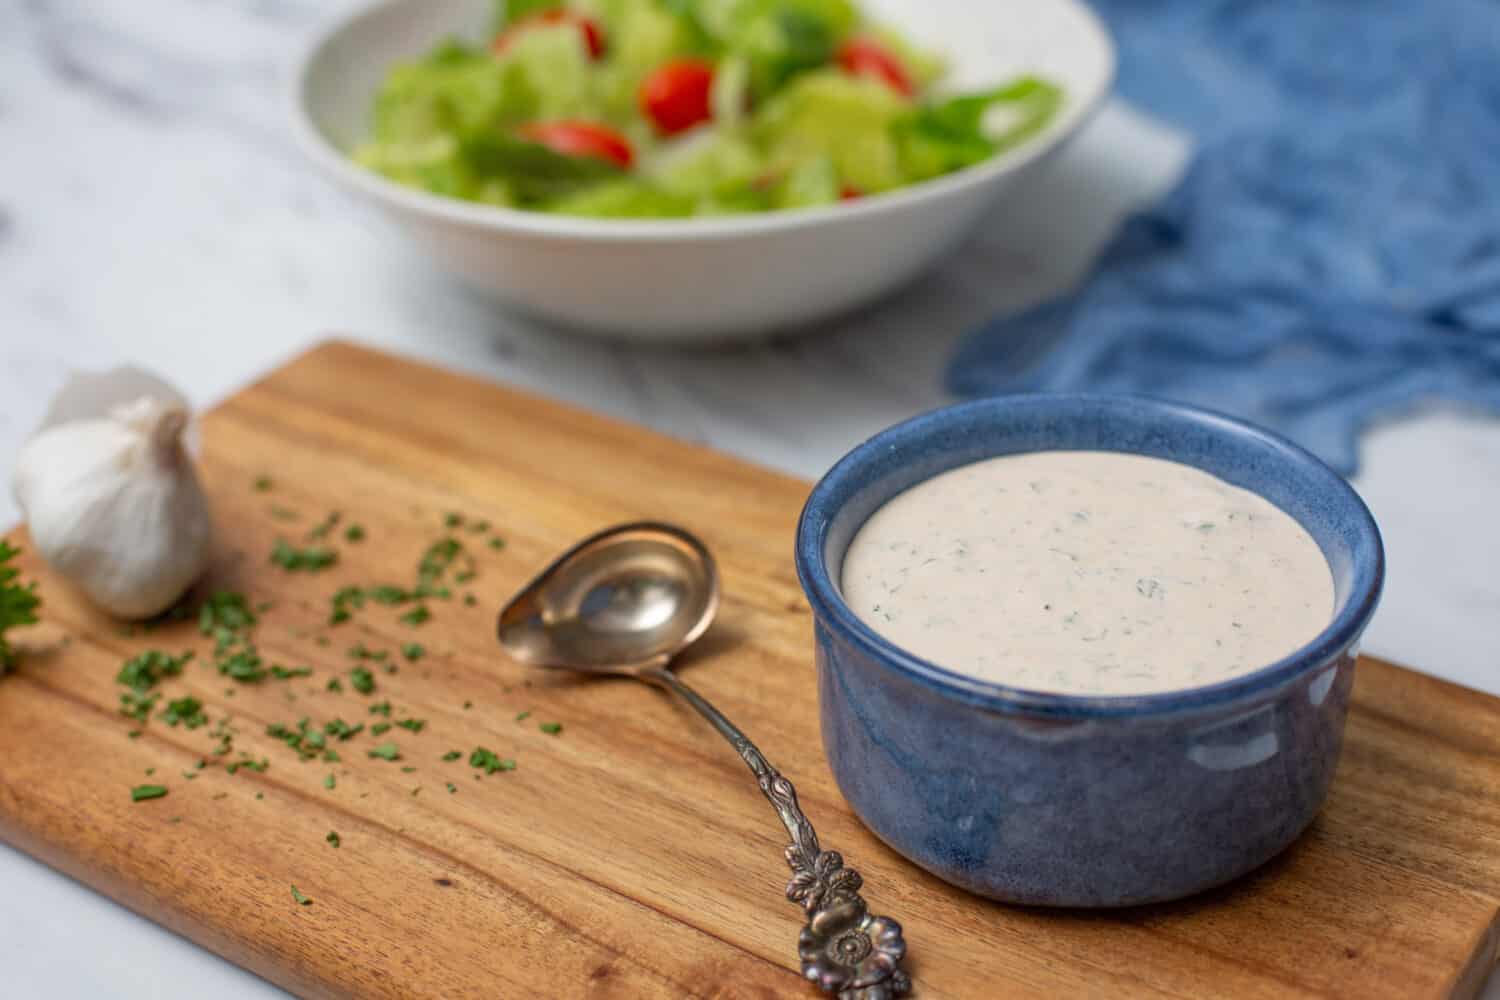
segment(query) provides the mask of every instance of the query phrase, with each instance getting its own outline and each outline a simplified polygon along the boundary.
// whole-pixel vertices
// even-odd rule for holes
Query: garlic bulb
[[[74,584],[97,605],[121,619],[146,618],[166,610],[203,574],[209,559],[211,524],[208,504],[182,440],[191,416],[182,395],[165,383],[133,368],[77,377],[57,396],[41,428],[20,452],[13,480],[14,495],[26,518],[34,546],[54,570]]]

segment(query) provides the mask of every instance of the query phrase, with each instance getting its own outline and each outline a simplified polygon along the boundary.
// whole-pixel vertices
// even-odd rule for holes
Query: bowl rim
[[[311,80],[316,66],[329,48],[360,21],[378,16],[389,9],[424,0],[374,0],[333,16],[315,32],[296,57],[288,95],[295,143],[327,175],[368,198],[414,214],[425,215],[470,228],[537,237],[583,238],[600,242],[635,241],[715,241],[811,228],[828,222],[885,216],[1010,176],[1058,149],[1098,112],[1112,90],[1118,64],[1114,41],[1096,13],[1082,0],[1048,0],[1072,10],[1090,34],[1103,66],[1095,89],[1076,96],[1066,93],[1062,109],[1039,133],[1014,148],[947,175],[835,205],[792,210],[679,219],[605,219],[559,215],[465,201],[403,186],[355,163],[318,128],[311,110]]]
[[[1270,430],[1210,409],[1134,394],[1070,393],[1018,393],[968,401],[928,411],[891,426],[851,449],[815,484],[799,516],[794,557],[798,576],[816,620],[880,665],[947,696],[996,712],[1081,720],[1167,715],[1218,706],[1278,688],[1292,679],[1330,663],[1357,642],[1377,606],[1384,584],[1385,556],[1377,524],[1364,501],[1345,480],[1309,451]],[[1156,420],[1191,423],[1220,435],[1252,440],[1271,450],[1280,460],[1312,472],[1327,493],[1355,522],[1354,548],[1372,556],[1355,570],[1349,600],[1320,633],[1282,658],[1250,672],[1211,685],[1136,695],[1081,695],[1039,691],[983,680],[942,667],[902,648],[874,631],[847,605],[828,571],[822,532],[837,510],[833,497],[882,453],[901,443],[923,440],[953,424],[992,419],[1020,406],[1062,413],[1079,406],[1145,408]]]

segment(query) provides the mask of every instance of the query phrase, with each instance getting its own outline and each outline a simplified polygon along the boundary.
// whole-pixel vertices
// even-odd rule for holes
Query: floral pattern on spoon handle
[[[893,1000],[911,991],[911,980],[900,967],[906,948],[900,924],[890,917],[871,915],[859,891],[864,881],[855,869],[845,867],[839,852],[821,850],[814,828],[800,808],[793,785],[770,764],[758,748],[725,715],[660,663],[643,666],[637,675],[679,694],[730,742],[756,778],[762,792],[775,809],[793,841],[784,853],[792,874],[786,889],[787,898],[802,905],[808,920],[798,939],[802,976],[843,1000]]]
[[[784,853],[792,874],[785,891],[788,899],[801,905],[809,918],[798,939],[803,976],[843,1000],[882,1000],[902,996],[910,990],[910,979],[900,966],[906,951],[900,923],[886,916],[871,915],[859,892],[863,879],[856,870],[845,866],[839,852],[820,849],[816,832],[800,808],[793,785],[772,766],[754,744],[742,736],[731,742],[757,779],[761,791],[777,811],[793,840]]]

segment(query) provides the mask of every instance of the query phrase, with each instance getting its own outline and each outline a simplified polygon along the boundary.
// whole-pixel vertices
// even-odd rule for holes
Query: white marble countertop
[[[0,459],[4,469],[68,371],[129,360],[162,372],[206,405],[330,332],[550,394],[804,476],[813,477],[854,442],[899,418],[944,402],[938,374],[957,336],[999,310],[1032,302],[1074,280],[1123,208],[1169,183],[1186,152],[1184,141],[1113,104],[1047,173],[1011,198],[967,249],[898,299],[801,338],[728,351],[672,353],[567,338],[502,314],[436,271],[370,212],[340,196],[298,160],[288,134],[284,87],[292,55],[316,19],[349,0],[230,0],[208,5],[187,0],[15,0],[0,5]],[[1468,685],[1499,693],[1500,424],[1431,408],[1369,433],[1356,485],[1374,510],[1388,542],[1389,580],[1384,604],[1367,636],[1367,650]],[[0,846],[0,958],[10,996],[268,998],[281,992],[18,853]],[[8,493],[0,497],[0,522],[16,517]]]

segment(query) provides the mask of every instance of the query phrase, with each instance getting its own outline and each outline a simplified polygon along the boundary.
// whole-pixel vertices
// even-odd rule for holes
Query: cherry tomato
[[[593,157],[609,161],[628,170],[633,162],[633,150],[628,140],[618,132],[606,126],[588,122],[572,121],[551,121],[523,125],[517,131],[518,135],[564,156]]]
[[[596,22],[590,18],[562,7],[558,7],[525,17],[506,28],[493,42],[492,51],[497,54],[502,53],[515,39],[519,34],[536,25],[575,24],[583,36],[590,58],[596,60],[603,55],[605,48],[604,36]]]
[[[868,38],[852,38],[841,45],[837,58],[838,63],[847,73],[857,76],[867,76],[885,83],[902,95],[909,97],[915,95],[915,88],[905,68],[896,56],[878,42]]]
[[[685,59],[666,63],[646,77],[641,86],[639,94],[641,109],[662,134],[669,135],[681,132],[711,118],[710,97],[715,69],[711,64],[700,60]]]

